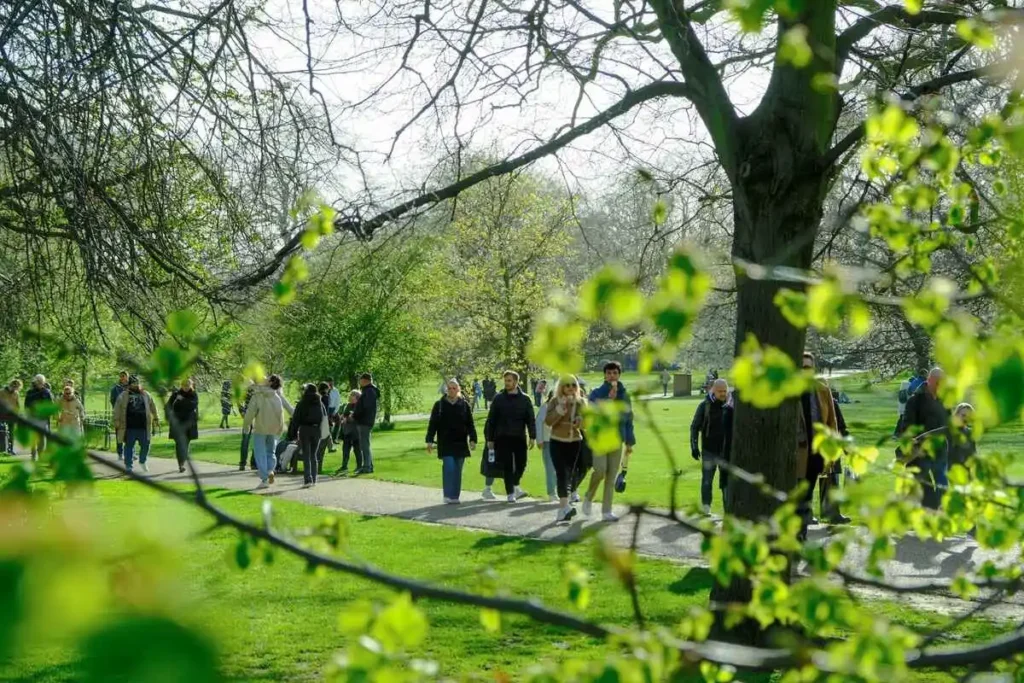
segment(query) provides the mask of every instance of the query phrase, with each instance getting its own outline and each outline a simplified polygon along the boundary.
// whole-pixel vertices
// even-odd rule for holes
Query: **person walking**
[[[14,415],[20,411],[20,394],[23,384],[20,379],[14,378],[0,392],[0,432],[4,433],[0,443],[0,453],[5,453],[14,456]]]
[[[710,513],[713,496],[713,485],[716,471],[720,472],[719,485],[723,493],[723,503],[727,481],[727,470],[719,464],[729,460],[732,434],[733,410],[728,406],[729,386],[726,380],[718,379],[713,382],[711,389],[697,408],[690,426],[690,436],[691,452],[693,459],[701,462],[701,503],[704,514]]]
[[[81,437],[84,433],[85,412],[84,406],[71,385],[65,385],[61,396],[57,403],[59,408],[58,417],[58,428],[62,431]]]
[[[26,392],[24,403],[25,412],[37,424],[49,430],[50,424],[50,417],[35,417],[34,412],[37,406],[41,406],[47,403],[53,403],[54,399],[45,377],[41,374],[37,374],[33,379],[31,388]],[[33,438],[30,450],[32,461],[38,460],[39,455],[46,449],[47,443],[46,437],[42,434],[36,433]]]
[[[831,500],[831,490],[840,490],[840,476],[843,471],[841,456],[832,463],[829,471],[822,479],[819,488],[819,503],[821,519],[827,524],[834,525],[849,524],[851,519],[842,514],[840,504]],[[844,437],[850,435],[840,405],[840,392],[834,389],[831,392],[838,434]]]
[[[353,413],[356,425],[360,452],[364,465],[356,470],[356,474],[374,474],[371,440],[373,427],[376,421],[379,399],[379,390],[373,382],[372,375],[368,371],[360,376],[361,393]]]
[[[536,426],[532,400],[519,388],[519,374],[513,371],[506,371],[503,376],[504,390],[495,396],[491,403],[484,430],[488,451],[488,459],[492,450],[496,460],[502,467],[507,501],[512,503],[528,495],[520,487],[522,476],[526,468],[528,450],[533,448],[536,437]],[[482,495],[486,499],[494,499],[489,482]]]
[[[169,431],[169,438],[173,440],[175,445],[175,454],[179,469],[179,473],[185,473],[185,464],[189,459],[191,442],[198,438],[198,396],[192,379],[187,378],[182,380],[179,387],[172,392],[168,400],[166,408]]]
[[[551,452],[550,435],[551,429],[546,423],[547,412],[549,403],[555,395],[555,391],[551,391],[538,410],[536,418],[536,426],[537,446],[541,451],[545,469],[546,491],[550,501],[555,502],[559,500],[557,493],[557,475]]]
[[[155,403],[150,394],[144,390],[138,376],[129,376],[127,389],[121,393],[114,408],[114,416],[115,430],[119,439],[124,445],[124,461],[126,470],[132,473],[136,447],[138,447],[140,466],[144,472],[149,472],[148,457],[151,441],[151,436],[159,426],[159,417]]]
[[[974,415],[974,407],[968,403],[960,403],[954,411],[954,424],[956,428],[950,447],[949,462],[950,467],[958,464],[966,468],[970,460],[976,455],[977,447],[973,437],[972,426]]]
[[[497,393],[496,382],[490,378],[485,378],[483,382],[484,402],[485,410],[488,410],[490,404],[494,399]]]
[[[298,442],[303,464],[303,488],[309,488],[315,486],[317,482],[320,468],[318,458],[323,440],[323,426],[327,418],[327,411],[323,398],[316,385],[311,383],[305,386],[302,397],[297,405],[292,419],[298,430]]]
[[[570,492],[583,445],[583,417],[587,404],[582,395],[578,380],[575,376],[568,375],[560,378],[551,398],[545,404],[545,425],[550,428],[550,450],[556,477],[556,486],[559,504],[559,508],[556,514],[556,523],[569,522],[576,514],[576,510],[570,503]]]
[[[334,452],[333,441],[330,432],[330,424],[331,418],[330,405],[331,385],[327,382],[321,382],[316,386],[324,408],[325,419],[322,430],[322,437],[317,449],[316,455],[317,473],[322,474],[325,455],[326,451]]]
[[[913,427],[918,433],[923,432],[928,436],[920,435],[915,437],[915,453],[908,465],[913,464],[919,468],[918,477],[923,487],[923,506],[930,509],[936,509],[940,507],[943,494],[948,483],[947,476],[949,461],[949,436],[950,412],[938,396],[946,373],[940,368],[935,368],[929,372],[924,384],[909,400],[900,429],[901,436]],[[941,445],[930,455],[920,453],[919,447],[924,438],[942,439]]]
[[[225,380],[222,384],[222,388],[220,396],[220,401],[222,416],[219,427],[221,429],[230,429],[229,420],[232,410],[231,392],[232,386],[230,380]]]
[[[274,482],[274,472],[276,464],[276,444],[286,427],[284,418],[285,402],[281,394],[282,382],[280,376],[272,373],[267,380],[266,384],[255,388],[251,399],[246,407],[243,428],[243,433],[251,430],[255,461],[260,480],[259,489],[264,489]],[[316,392],[315,385],[312,391]]]
[[[812,507],[815,487],[822,475],[829,476],[831,468],[827,470],[823,456],[813,450],[815,424],[822,424],[835,432],[839,431],[831,391],[825,383],[815,380],[814,389],[801,394],[797,431],[797,481],[806,480],[807,489],[798,506],[798,511],[802,519],[802,527],[798,537],[801,541],[806,540],[807,529],[809,525],[816,522],[812,515]],[[806,370],[814,370],[816,365],[814,354],[805,351],[802,357],[802,367]]]
[[[668,397],[669,385],[671,381],[671,375],[667,369],[663,369],[660,377],[663,388],[663,397]]]
[[[247,388],[242,401],[238,406],[239,415],[243,417],[243,423],[239,467],[239,471],[245,471],[246,467],[246,461],[249,460],[249,469],[256,470],[255,451],[250,456],[250,446],[252,442],[252,438],[251,423],[246,423],[245,418],[248,407],[253,398],[256,388],[254,380],[249,380]]]
[[[635,445],[635,439],[631,403],[627,389],[620,381],[622,367],[617,361],[611,361],[604,365],[604,383],[592,391],[589,398],[590,402],[597,404],[603,401],[619,401],[622,405],[619,414],[619,445],[609,452],[593,454],[593,471],[588,489],[583,501],[583,513],[587,516],[591,515],[592,503],[599,487],[604,484],[602,503],[602,519],[607,522],[614,522],[619,519],[612,511],[614,484],[623,456],[623,445],[625,449],[625,458],[629,458]]]
[[[129,380],[129,373],[125,370],[120,370],[117,383],[111,389],[109,393],[109,397],[112,415],[119,397],[127,389]],[[123,460],[123,454],[124,444],[115,436],[117,454],[118,460]]]
[[[472,384],[473,398],[472,408],[475,412],[483,399],[483,388],[479,379],[475,379]]]
[[[912,394],[910,380],[903,380],[900,385],[897,397],[897,409],[898,417],[896,425],[894,429],[894,435],[898,435],[900,427],[906,410],[906,406]]]
[[[534,390],[534,398],[535,406],[540,407],[544,401],[544,398],[547,392],[547,379],[541,379],[536,384]]]
[[[430,415],[426,437],[426,448],[429,455],[433,452],[435,437],[437,441],[437,456],[442,464],[442,480],[444,504],[459,504],[460,500],[463,470],[465,461],[476,447],[477,437],[472,407],[461,394],[461,386],[455,378],[447,382],[447,395],[435,402]]]
[[[344,407],[340,416],[343,451],[343,459],[341,467],[336,474],[347,476],[349,472],[348,468],[350,455],[354,451],[357,471],[362,469],[363,463],[361,452],[359,446],[358,428],[354,416],[354,411],[361,395],[360,390],[352,390],[349,394],[348,402]]]
[[[339,412],[341,408],[341,398],[340,391],[336,386],[333,378],[328,378],[326,381],[329,387],[328,402],[327,406],[329,423],[329,433],[328,450],[333,454],[336,450],[336,444],[340,425],[339,416]]]

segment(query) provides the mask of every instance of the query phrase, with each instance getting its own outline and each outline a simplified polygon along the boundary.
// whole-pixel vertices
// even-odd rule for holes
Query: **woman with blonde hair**
[[[81,436],[84,432],[85,411],[81,401],[75,394],[73,385],[65,384],[61,397],[58,402],[59,411],[58,418],[58,425],[60,429]]]
[[[565,375],[559,379],[552,398],[547,402],[545,423],[550,429],[549,440],[551,451],[551,458],[555,468],[557,493],[559,500],[559,509],[556,515],[556,523],[567,522],[577,514],[569,499],[570,488],[574,472],[583,447],[583,416],[587,403],[582,394],[578,378],[572,375]]]

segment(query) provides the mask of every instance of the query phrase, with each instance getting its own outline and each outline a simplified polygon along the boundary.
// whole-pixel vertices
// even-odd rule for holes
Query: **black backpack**
[[[146,422],[147,416],[146,397],[141,393],[138,394],[129,392],[128,395],[126,410],[126,420]]]

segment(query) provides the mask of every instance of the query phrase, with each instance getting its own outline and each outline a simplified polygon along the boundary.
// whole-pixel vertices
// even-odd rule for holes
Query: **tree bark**
[[[756,116],[744,122],[739,169],[733,184],[734,222],[733,261],[766,266],[787,266],[802,269],[810,268],[829,180],[820,163],[820,155],[812,145],[802,145],[798,134],[788,134],[784,125],[766,125]],[[799,400],[791,398],[774,409],[756,409],[740,391],[736,395],[731,462],[742,469],[761,474],[772,487],[787,491],[796,485],[796,436]],[[737,267],[737,318],[735,354],[750,334],[762,344],[777,347],[799,363],[805,344],[805,330],[796,328],[785,319],[773,301],[780,287],[802,289],[798,284],[773,281],[762,273]],[[771,515],[779,503],[733,477],[726,492],[726,505],[731,515],[757,521]],[[751,600],[750,582],[737,581],[728,586],[715,585],[711,595],[712,607]],[[716,628],[716,636],[747,643],[757,643],[762,637],[756,623],[747,623],[728,632]]]

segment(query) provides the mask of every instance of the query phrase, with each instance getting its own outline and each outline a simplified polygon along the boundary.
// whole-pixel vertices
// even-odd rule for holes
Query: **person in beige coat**
[[[131,472],[133,468],[135,446],[139,446],[139,461],[144,473],[149,471],[147,463],[151,438],[160,425],[159,414],[154,401],[150,394],[144,390],[138,377],[130,376],[127,390],[120,394],[115,404],[113,413],[114,425],[118,442],[124,443],[124,461],[126,470]]]
[[[81,401],[75,394],[73,386],[66,385],[58,402],[59,411],[58,418],[58,425],[61,430],[80,435],[84,434],[85,411]]]
[[[265,488],[274,481],[274,471],[276,463],[276,447],[281,434],[286,430],[285,411],[292,413],[292,407],[281,396],[282,381],[279,375],[270,375],[265,385],[257,387],[246,409],[243,426],[243,434],[251,428],[254,455],[261,482],[257,488]]]
[[[571,374],[560,378],[555,393],[546,406],[545,424],[550,429],[549,438],[551,457],[555,469],[557,494],[559,499],[559,509],[556,515],[556,523],[568,522],[576,515],[576,509],[571,506],[569,496],[571,484],[583,444],[583,416],[587,403],[582,394],[578,379]]]

